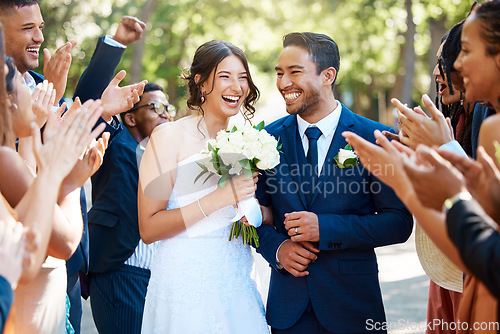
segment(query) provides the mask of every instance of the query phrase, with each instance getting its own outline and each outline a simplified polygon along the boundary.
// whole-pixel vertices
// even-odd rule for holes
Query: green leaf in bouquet
[[[353,151],[353,150],[352,146],[348,143],[344,148],[346,150],[348,150]]]
[[[207,143],[207,148],[209,152],[215,151],[214,150],[214,149],[212,145],[211,146],[210,142]]]
[[[278,144],[277,149],[279,153],[283,153],[281,150],[283,144],[280,140],[280,135],[277,140]]]
[[[231,128],[231,133],[233,133],[237,131],[238,130],[236,126],[233,126],[232,130]]]
[[[243,172],[245,176],[249,178],[252,177],[253,173],[253,171],[249,169],[243,169]]]
[[[196,162],[200,168],[204,171],[208,171],[208,168],[203,164],[197,161]]]
[[[249,159],[241,159],[243,160],[239,160],[240,165],[245,169],[246,169],[250,170],[252,167],[251,163]]]
[[[194,181],[195,184],[201,176],[202,177],[205,173],[209,172],[205,170],[202,170],[197,176]],[[207,181],[202,182],[204,183]]]
[[[219,181],[219,186],[220,184],[221,188],[224,188],[226,184],[229,179],[229,175],[227,174],[222,174],[222,175]]]
[[[211,177],[215,175],[214,173],[209,172],[209,174],[205,179],[203,182],[204,185]]]
[[[359,165],[357,158],[349,158],[344,161],[343,166],[345,168],[351,167],[355,167],[355,166]]]
[[[265,125],[265,123],[266,122],[262,121],[260,123],[253,127],[256,129],[260,131],[264,129]]]

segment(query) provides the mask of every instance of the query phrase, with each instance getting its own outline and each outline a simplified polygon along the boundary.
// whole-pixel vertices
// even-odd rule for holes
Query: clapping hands
[[[398,99],[393,98],[391,101],[398,110],[399,122],[400,122],[398,140],[404,144],[415,150],[420,143],[430,147],[436,146],[440,146],[453,140],[453,131],[451,125],[450,120],[445,118],[443,114],[439,111],[431,100],[428,95],[423,95],[422,102],[431,115],[430,119],[420,107],[415,107],[413,110],[400,102]],[[390,139],[396,139],[388,133],[384,132]]]
[[[483,208],[488,215],[493,218],[496,222],[500,223],[500,172],[491,158],[486,152],[483,147],[480,146],[477,151],[477,161],[468,158],[454,153],[442,150],[438,152],[442,157],[446,159],[463,174],[467,189]]]
[[[43,127],[48,118],[51,113],[56,100],[56,91],[52,82],[45,80],[44,79],[43,83],[39,83],[36,87],[31,96],[32,102],[32,110],[36,117],[36,123],[39,128]]]
[[[44,71],[43,71],[45,79],[53,84],[56,91],[55,101],[59,101],[63,97],[66,87],[68,74],[72,59],[70,52],[77,42],[73,40],[70,40],[56,50],[52,56],[47,48],[44,49]]]
[[[101,124],[92,131],[92,128],[101,114],[102,110],[100,101],[89,100],[79,108],[64,117],[64,121],[51,133],[49,137],[45,137],[45,143],[42,144],[40,138],[40,132],[34,125],[32,132],[34,143],[34,149],[37,165],[40,171],[57,172],[56,179],[60,178],[60,181],[66,177],[73,168],[79,158],[84,152],[85,148],[104,130],[106,124]]]

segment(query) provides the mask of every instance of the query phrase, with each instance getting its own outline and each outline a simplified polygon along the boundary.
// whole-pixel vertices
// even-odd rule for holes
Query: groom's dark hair
[[[340,58],[338,46],[334,40],[328,36],[323,34],[307,32],[294,32],[283,36],[283,46],[284,48],[291,45],[302,47],[308,50],[308,52],[311,56],[312,60],[316,65],[317,72],[318,76],[325,68],[333,67],[336,71],[338,75],[340,64]],[[335,82],[336,78],[332,84],[332,89]]]
[[[26,6],[37,4],[39,3],[39,0],[0,0],[0,9],[5,10],[10,9],[15,7],[20,8]]]

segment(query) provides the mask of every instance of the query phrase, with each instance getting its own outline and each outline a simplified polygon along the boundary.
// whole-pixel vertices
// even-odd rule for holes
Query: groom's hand
[[[297,277],[307,276],[309,273],[306,269],[311,262],[316,260],[318,255],[314,254],[320,252],[312,243],[306,242],[297,243],[290,240],[286,240],[281,246],[278,251],[278,260],[283,267],[290,273],[294,276]]]
[[[288,231],[288,235],[290,236],[292,241],[297,242],[309,241],[310,242],[320,242],[319,227],[318,218],[316,214],[311,212],[303,211],[298,212],[294,212],[285,214],[285,222],[284,220],[285,227]]]

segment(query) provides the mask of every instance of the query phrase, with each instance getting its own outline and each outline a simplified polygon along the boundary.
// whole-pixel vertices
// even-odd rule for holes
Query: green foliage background
[[[313,31],[327,34],[337,41],[341,54],[341,66],[337,82],[337,97],[355,111],[375,119],[389,122],[389,118],[382,117],[382,112],[389,110],[388,101],[391,97],[400,97],[398,91],[400,80],[411,80],[412,88],[410,103],[418,102],[422,94],[432,91],[432,81],[430,75],[435,64],[436,41],[457,22],[466,17],[472,1],[446,0],[300,0],[275,1],[271,0],[168,0],[41,0],[40,4],[46,25],[44,29],[45,41],[43,46],[53,51],[68,39],[75,39],[79,43],[72,52],[73,60],[68,81],[67,96],[71,96],[79,77],[88,63],[95,47],[98,35],[113,34],[122,15],[136,16],[146,21],[148,27],[145,35],[142,57],[137,57],[139,43],[128,47],[119,68],[129,72],[125,81],[144,79],[157,82],[167,88],[171,101],[181,109],[185,108],[184,96],[185,90],[179,78],[182,69],[188,67],[192,56],[197,46],[210,39],[225,39],[242,48],[245,52],[252,66],[252,74],[256,78],[264,100],[267,92],[274,88],[275,73],[274,69],[281,47],[282,36],[293,31]],[[412,41],[406,36],[409,3],[416,28],[413,42],[415,58],[409,64],[405,63],[402,50]],[[410,65],[415,67],[415,75],[410,78],[404,78]],[[134,63],[139,70],[131,70]]]

